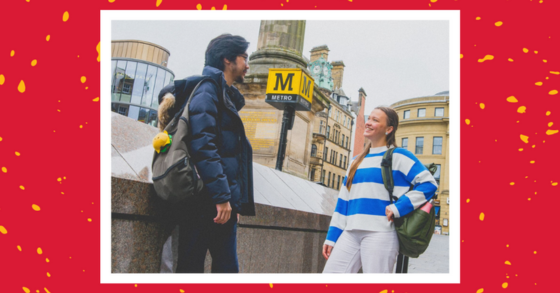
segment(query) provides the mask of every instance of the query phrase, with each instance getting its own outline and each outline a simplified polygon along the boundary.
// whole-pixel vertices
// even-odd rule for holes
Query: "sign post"
[[[269,70],[265,102],[280,110],[284,110],[277,157],[276,169],[281,171],[285,155],[287,140],[287,131],[292,129],[295,117],[295,111],[310,111],[312,102],[314,83],[314,79],[301,69],[297,68],[271,68]]]

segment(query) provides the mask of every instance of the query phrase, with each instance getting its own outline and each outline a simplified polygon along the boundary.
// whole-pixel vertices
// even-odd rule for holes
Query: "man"
[[[202,74],[213,79],[220,87],[209,81],[203,82],[194,93],[189,107],[191,138],[189,149],[198,173],[205,186],[199,202],[189,203],[183,213],[184,217],[180,222],[177,273],[202,273],[204,269],[204,261],[208,249],[212,258],[212,273],[239,273],[236,245],[236,229],[239,215],[255,215],[253,196],[252,149],[246,136],[243,124],[238,112],[245,105],[244,96],[233,86],[234,82],[242,83],[249,66],[247,50],[249,44],[243,37],[226,34],[217,37],[210,42],[206,50],[205,65]]]

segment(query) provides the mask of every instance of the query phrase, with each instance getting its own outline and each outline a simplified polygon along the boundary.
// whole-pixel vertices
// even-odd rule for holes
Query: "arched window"
[[[316,157],[317,155],[317,146],[314,144],[312,144],[311,155],[312,157]]]

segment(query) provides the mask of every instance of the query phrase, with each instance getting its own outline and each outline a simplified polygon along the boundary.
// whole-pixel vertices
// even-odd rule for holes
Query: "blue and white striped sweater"
[[[325,244],[334,246],[343,230],[388,231],[394,230],[393,223],[388,221],[385,214],[385,210],[387,206],[393,211],[395,219],[413,211],[431,199],[437,189],[437,183],[431,174],[424,166],[410,151],[400,148],[395,149],[393,156],[393,171],[394,189],[393,194],[400,199],[394,204],[390,204],[389,194],[384,186],[381,171],[381,160],[388,147],[371,148],[369,153],[360,164],[353,179],[350,193],[346,187],[347,173],[340,191],[335,211],[332,217]],[[413,184],[413,190],[408,191]]]

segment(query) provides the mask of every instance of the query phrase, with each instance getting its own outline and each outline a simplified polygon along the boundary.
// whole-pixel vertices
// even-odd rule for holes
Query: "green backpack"
[[[397,218],[393,218],[399,241],[399,253],[406,256],[416,258],[426,250],[434,232],[435,224],[435,208],[429,202],[403,217]],[[394,183],[392,175],[392,159],[394,148],[389,148],[384,155],[381,166],[384,185],[388,192],[392,204],[393,200],[398,201],[397,197],[393,195]],[[437,171],[437,166],[433,163],[424,166],[429,170],[432,175]],[[426,204],[430,206],[429,214],[426,210]],[[412,190],[412,185],[410,189]]]

